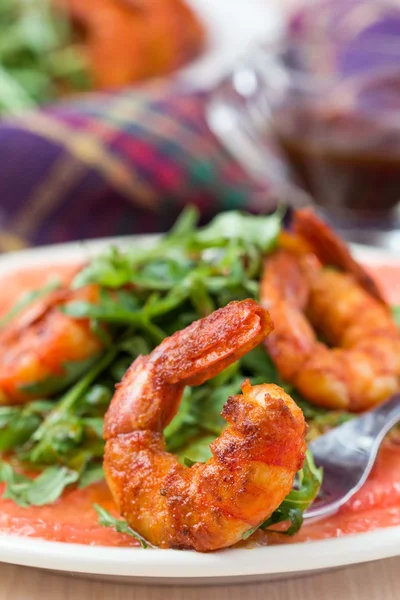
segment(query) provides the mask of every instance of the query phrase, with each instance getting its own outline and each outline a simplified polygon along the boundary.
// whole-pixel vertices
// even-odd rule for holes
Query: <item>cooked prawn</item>
[[[380,290],[373,279],[368,273],[363,266],[358,263],[353,257],[346,243],[336,235],[334,231],[323,221],[319,218],[313,210],[306,208],[295,212],[292,225],[293,232],[302,240],[309,245],[310,249],[314,252],[322,264],[338,267],[342,271],[352,274],[355,280],[372,296],[385,304],[385,301]]]
[[[269,310],[274,321],[275,330],[265,342],[267,349],[283,378],[292,383],[300,393],[312,403],[331,408],[339,408],[357,412],[367,409],[383,401],[398,388],[400,371],[400,334],[375,284],[351,256],[347,248],[326,225],[318,229],[319,220],[310,211],[300,211],[295,218],[295,228],[297,235],[301,234],[310,246],[310,252],[296,252],[294,248],[278,250],[273,256],[267,259],[261,286],[261,303]],[[343,268],[350,272],[346,273],[326,268],[315,258],[314,251],[319,259]],[[321,335],[330,347],[318,340],[317,334]]]
[[[189,468],[179,463],[177,457],[166,452],[163,429],[175,416],[185,385],[199,385],[217,374],[259,344],[273,328],[269,314],[251,299],[240,302],[234,302],[167,338],[150,355],[137,358],[125,375],[117,390],[106,415],[104,433],[106,441],[104,465],[107,482],[121,514],[133,528],[153,544],[164,548],[191,549],[209,551],[229,546],[239,541],[247,530],[260,524],[275,510],[292,488],[294,478],[304,459],[306,425],[301,411],[291,398],[277,385],[259,385],[252,387],[248,381],[242,385],[242,395],[230,397],[221,412],[228,425],[220,437],[211,444],[212,457],[204,464],[196,464]]]
[[[29,387],[35,384],[40,384],[58,377],[60,384],[66,372],[66,363],[78,363],[95,356],[102,348],[102,341],[91,331],[88,320],[76,320],[59,311],[60,306],[74,300],[96,301],[98,294],[97,286],[88,286],[77,290],[62,289],[50,293],[46,296],[32,303],[0,331],[0,405],[22,404],[38,397],[44,398],[57,390],[57,380],[54,386],[47,386],[48,393],[29,391]]]

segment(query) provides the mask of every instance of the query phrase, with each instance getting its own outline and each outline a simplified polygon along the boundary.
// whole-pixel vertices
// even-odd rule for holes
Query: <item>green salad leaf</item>
[[[253,245],[259,250],[264,253],[268,253],[274,249],[277,238],[281,228],[282,215],[278,211],[274,215],[264,216],[243,215],[241,212],[230,211],[217,215],[209,226],[199,231],[195,238],[195,244],[203,245],[222,246],[226,245],[230,241],[234,241],[236,246],[239,242],[245,247],[248,245]]]
[[[67,388],[89,370],[92,365],[96,362],[98,355],[82,361],[67,362],[63,364],[63,373],[58,375],[51,376],[41,381],[20,386],[20,390],[35,397],[40,396],[44,396],[45,397]]]
[[[7,407],[9,406],[0,407],[0,453],[12,449],[17,449],[24,445],[32,436],[43,420],[45,416],[53,407],[53,403],[49,401],[36,401],[27,404],[21,407]]]
[[[310,450],[307,450],[304,464],[302,469],[298,475],[298,488],[293,489],[283,501],[281,506],[289,506],[292,508],[298,508],[304,511],[311,505],[317,494],[321,485],[323,476],[323,470],[315,466],[313,456]]]
[[[99,518],[99,523],[104,526],[113,528],[117,532],[129,535],[139,541],[142,548],[144,549],[148,547],[149,543],[141,536],[136,532],[132,530],[126,521],[113,517],[111,513],[98,504],[94,504],[93,506],[97,513]]]
[[[400,306],[393,306],[392,309],[392,313],[395,321],[399,328],[400,326]]]
[[[316,497],[322,483],[323,473],[322,469],[316,467],[313,458],[312,453],[308,450],[306,454],[305,461],[302,469],[298,474],[296,487],[288,495],[281,504],[272,514],[268,519],[258,526],[249,529],[243,534],[242,539],[247,539],[259,529],[263,530],[267,530],[280,523],[288,524],[285,530],[279,528],[278,533],[292,536],[300,530],[303,522],[303,513],[312,503]]]
[[[266,530],[279,523],[288,523],[287,529],[283,531],[281,529],[279,533],[290,536],[295,535],[300,529],[303,523],[303,513],[302,509],[298,507],[284,506],[280,505],[260,527],[260,529]]]
[[[3,494],[3,498],[11,499],[17,504],[23,507],[34,506],[41,506],[53,503],[57,500],[67,486],[77,481],[79,477],[79,473],[66,468],[67,467],[52,466],[43,470],[37,478],[33,479],[21,474],[14,470],[8,462],[0,461],[0,481],[6,483],[6,488]]]
[[[93,483],[101,481],[104,477],[104,472],[102,464],[96,463],[89,463],[83,472],[79,479],[79,488],[85,488]]]
[[[57,277],[53,277],[47,284],[36,290],[24,293],[9,312],[0,319],[0,327],[4,327],[6,325],[10,322],[21,312],[27,307],[35,301],[45,296],[51,292],[59,288],[61,284]]]
[[[75,42],[70,20],[67,14],[51,0],[1,0],[0,5],[0,114],[16,115],[25,110],[34,108],[39,104],[46,103],[55,99],[64,91],[85,90],[91,88],[91,79],[86,56]]]

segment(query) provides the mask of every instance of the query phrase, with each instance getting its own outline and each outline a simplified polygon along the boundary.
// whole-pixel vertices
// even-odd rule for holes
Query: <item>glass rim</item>
[[[357,0],[351,4],[352,0],[329,0],[314,0],[298,11],[297,16],[293,18],[289,27],[291,39],[299,41],[306,37],[313,43],[320,43],[322,39],[329,42],[338,42],[351,41],[368,30],[369,27],[380,22],[384,19],[396,17],[399,24],[399,34],[368,32],[368,40],[384,44],[389,42],[400,47],[400,6],[393,4],[385,4],[380,0]],[[319,15],[324,15],[323,26],[315,26]]]
[[[276,42],[257,44],[235,68],[228,78],[240,97],[248,98],[259,88],[259,84],[278,90],[283,81],[282,77],[289,77],[287,89],[309,92],[304,98],[308,97],[308,102],[313,102],[330,107],[335,110],[353,110],[359,93],[367,92],[371,90],[373,94],[375,86],[379,93],[379,84],[390,83],[394,80],[400,84],[400,64],[379,65],[375,68],[349,74],[343,74],[335,70],[331,72],[319,71],[309,71],[278,63],[272,67],[262,59],[266,56],[274,56],[288,45],[292,46],[296,43],[290,39],[282,39]],[[378,102],[374,108],[369,104],[357,106],[357,111],[363,118],[391,126],[397,131],[400,126],[400,105],[393,106],[382,104]],[[238,81],[244,73],[244,89],[237,89]],[[280,80],[276,79],[276,75],[281,76]]]
[[[242,68],[250,68],[262,74],[271,68],[271,62],[265,62],[266,58],[271,60],[278,59],[274,66],[282,72],[290,75],[297,84],[312,85],[323,90],[346,81],[362,84],[368,84],[368,80],[384,79],[396,76],[400,83],[400,60],[398,64],[388,61],[388,63],[373,63],[365,68],[348,72],[342,72],[334,67],[336,56],[344,49],[338,45],[337,49],[330,50],[333,43],[331,39],[327,40],[305,40],[299,45],[296,38],[285,36],[281,38],[271,41],[255,43],[233,70],[233,74]],[[328,50],[325,55],[318,54],[314,65],[318,63],[318,68],[309,70],[279,61],[279,56],[289,49],[304,48],[311,49],[325,46]],[[364,53],[367,58],[400,58],[400,34],[398,40],[398,46],[395,53],[387,54],[377,51],[377,45],[368,40],[368,52]],[[360,52],[360,46],[357,45],[356,53]]]
[[[255,47],[260,51],[273,55],[290,48],[297,49],[308,48],[337,47],[338,51],[343,51],[346,43],[357,51],[366,51],[367,55],[383,54],[387,56],[400,57],[400,9],[399,12],[399,35],[391,34],[369,34],[367,39],[357,38],[352,38],[348,39],[338,33],[328,38],[323,32],[305,36],[288,32],[282,37],[271,41],[260,41],[255,43],[252,49]],[[251,55],[251,51],[247,54]]]

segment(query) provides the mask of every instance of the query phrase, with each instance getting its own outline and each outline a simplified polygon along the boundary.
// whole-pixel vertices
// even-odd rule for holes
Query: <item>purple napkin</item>
[[[159,83],[147,87],[127,89],[115,94],[94,94],[10,121],[0,123],[0,250],[8,250],[27,245],[43,244],[88,238],[168,230],[185,204],[190,203],[198,205],[204,222],[221,210],[245,208],[254,211],[263,209],[263,199],[258,189],[217,141],[207,127],[204,116],[205,95],[199,93],[186,93]]]

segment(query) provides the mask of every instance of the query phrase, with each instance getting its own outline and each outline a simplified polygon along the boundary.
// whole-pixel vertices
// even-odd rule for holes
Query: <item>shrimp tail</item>
[[[386,304],[386,301],[376,283],[363,266],[358,263],[352,256],[346,243],[337,236],[334,231],[309,208],[305,208],[295,212],[292,221],[292,228],[293,232],[307,242],[322,264],[326,265],[335,266],[346,272],[350,273],[354,278],[367,292],[381,303]]]
[[[198,320],[182,331],[177,332],[163,341],[148,357],[139,356],[126,373],[115,394],[105,418],[104,433],[105,439],[121,433],[127,433],[135,429],[164,428],[175,415],[184,387],[188,385],[198,385],[213,377],[238,360],[261,342],[273,330],[273,324],[268,312],[264,310],[254,301],[249,299],[241,302],[232,302],[225,307],[218,310],[205,319]]]

